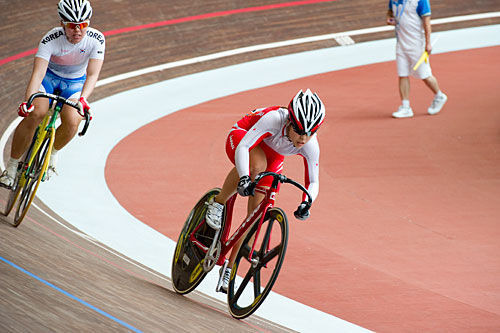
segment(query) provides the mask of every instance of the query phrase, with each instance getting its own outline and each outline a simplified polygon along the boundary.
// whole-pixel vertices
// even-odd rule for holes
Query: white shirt
[[[421,51],[425,46],[425,35],[422,17],[431,15],[431,12],[429,0],[389,0],[389,9],[392,10],[396,24],[397,47],[401,50],[406,51]]]
[[[48,68],[58,76],[71,79],[81,77],[85,75],[89,59],[104,59],[105,47],[105,39],[102,33],[97,30],[92,28],[88,28],[81,41],[77,44],[73,44],[68,41],[62,27],[56,27],[51,30],[44,36],[40,42],[36,56],[49,61]]]

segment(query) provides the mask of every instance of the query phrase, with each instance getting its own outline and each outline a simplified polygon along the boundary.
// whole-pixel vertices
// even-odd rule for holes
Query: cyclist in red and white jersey
[[[83,109],[89,111],[90,107],[87,101],[95,86],[103,63],[105,48],[105,39],[103,34],[97,30],[89,27],[92,10],[89,0],[60,0],[58,4],[58,12],[61,19],[60,27],[52,28],[41,40],[34,61],[33,70],[25,94],[25,101],[34,93],[39,91],[51,93],[57,90],[64,97],[80,103]],[[19,160],[27,149],[37,127],[48,111],[49,105],[49,99],[35,99],[32,106],[28,108],[26,102],[20,104],[18,110],[20,116],[25,117],[15,130],[11,150],[11,157],[8,162],[6,170],[0,175],[0,185],[7,188],[11,188],[14,182]],[[82,117],[70,107],[65,105],[61,114],[61,124],[57,129],[54,147],[49,164],[48,176],[55,172],[56,155],[76,134]]]
[[[265,177],[254,190],[251,180],[261,172],[268,171],[282,173],[284,156],[299,155],[304,158],[305,172],[305,185],[314,200],[319,192],[319,159],[320,151],[316,132],[325,119],[325,108],[323,103],[316,94],[308,89],[304,92],[300,90],[289,103],[288,108],[276,106],[254,110],[236,123],[232,128],[227,138],[226,145],[226,152],[230,160],[235,166],[229,173],[226,178],[221,191],[209,204],[206,216],[206,221],[213,229],[220,229],[221,225],[224,204],[236,191],[243,196],[249,196],[247,214],[251,213],[263,199],[265,193],[262,188],[270,188],[272,177]],[[222,291],[226,293],[232,266],[239,248],[241,244],[237,244],[232,250],[226,270],[222,272],[223,278]],[[295,215],[298,219],[304,220],[309,217],[309,205],[305,199]]]

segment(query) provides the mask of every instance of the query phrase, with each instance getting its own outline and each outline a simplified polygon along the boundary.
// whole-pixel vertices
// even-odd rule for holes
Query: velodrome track
[[[279,329],[261,321],[257,317],[253,317],[247,321],[249,324],[242,323],[229,319],[225,313],[224,306],[219,303],[215,302],[212,306],[222,310],[222,312],[213,311],[213,309],[205,307],[205,304],[213,304],[204,298],[198,303],[186,301],[186,299],[175,295],[171,295],[169,283],[162,278],[155,275],[150,275],[137,268],[119,260],[115,257],[99,250],[95,250],[93,245],[89,245],[86,241],[69,233],[52,221],[45,218],[46,217],[35,209],[27,222],[18,230],[9,229],[6,225],[1,228],[6,231],[2,233],[2,257],[27,269],[33,271],[37,276],[41,276],[66,290],[70,290],[72,294],[76,294],[85,299],[90,303],[102,309],[107,313],[111,313],[117,318],[125,319],[133,326],[145,331],[156,331],[160,329],[167,331],[177,331],[180,327],[184,327],[187,331],[199,330],[204,328],[212,331],[224,330],[224,328],[234,330],[247,330],[251,331],[258,330],[277,330]],[[356,222],[354,227],[349,226],[350,221],[346,221],[346,224],[337,222],[337,226],[343,237],[334,238],[340,243],[336,246],[333,246],[337,254],[337,267],[341,267],[346,270],[341,272],[338,276],[331,276],[332,267],[321,267],[321,262],[312,267],[318,267],[322,269],[322,273],[329,278],[335,278],[334,280],[332,297],[325,297],[328,299],[336,299],[338,304],[343,304],[337,309],[328,308],[326,312],[337,314],[342,318],[347,319],[361,326],[374,330],[392,330],[397,331],[401,328],[415,329],[418,328],[437,329],[447,327],[461,329],[465,329],[473,327],[483,327],[484,329],[498,327],[498,298],[493,291],[498,290],[498,286],[493,283],[491,289],[487,284],[489,280],[484,280],[481,285],[478,281],[478,287],[469,289],[465,294],[469,298],[463,302],[467,304],[472,308],[464,307],[455,307],[451,309],[448,315],[444,315],[440,313],[442,321],[431,316],[431,322],[426,323],[418,322],[419,317],[406,314],[399,312],[401,318],[394,318],[388,313],[393,313],[394,308],[390,308],[386,309],[381,309],[380,303],[387,305],[388,302],[384,302],[384,298],[390,298],[390,301],[397,301],[392,306],[397,307],[403,305],[407,306],[412,302],[401,302],[401,299],[413,299],[417,303],[422,302],[422,307],[427,310],[423,312],[426,316],[437,313],[433,309],[429,309],[430,306],[437,303],[425,303],[424,298],[428,301],[437,300],[432,298],[430,300],[424,297],[420,302],[422,294],[418,292],[418,288],[409,290],[405,288],[397,289],[397,291],[410,293],[399,295],[399,298],[391,298],[385,293],[377,293],[372,289],[356,288],[360,286],[372,285],[376,282],[382,281],[384,279],[369,279],[361,283],[357,276],[352,274],[352,269],[360,270],[359,275],[368,275],[366,269],[366,262],[361,266],[362,261],[357,261],[357,265],[346,265],[341,259],[340,254],[347,254],[341,249],[348,249],[348,251],[356,251],[356,248],[364,248],[360,246],[348,245],[353,241],[348,236],[359,231],[359,228],[364,229]],[[53,295],[50,289],[33,280],[33,278],[20,273],[14,277],[17,272],[9,266],[3,265],[2,270],[6,274],[2,274],[2,279],[7,287],[2,292],[2,307],[13,311],[5,311],[2,315],[0,323],[9,330],[17,330],[21,331],[27,328],[31,330],[44,330],[44,328],[48,330],[67,330],[72,329],[89,330],[94,327],[98,328],[119,329],[124,327],[123,323],[118,322],[105,316],[101,317],[91,310],[82,306],[68,298],[67,300],[64,296]],[[174,125],[183,123],[182,118],[187,117],[193,124],[200,120],[203,121],[203,115],[205,111],[209,113],[214,112],[219,116],[217,112],[223,106],[230,105],[227,116],[220,115],[221,119],[225,120],[226,124],[215,124],[209,128],[204,128],[207,127],[198,125],[198,130],[207,130],[207,138],[213,138],[212,142],[204,138],[203,142],[208,144],[205,151],[211,152],[207,156],[208,160],[212,162],[221,161],[219,166],[216,164],[205,170],[199,170],[200,176],[192,176],[198,170],[192,166],[185,169],[189,172],[181,175],[185,179],[192,180],[192,182],[182,184],[184,188],[178,191],[184,204],[178,206],[183,206],[193,202],[197,196],[193,196],[193,192],[199,193],[207,187],[212,185],[212,181],[207,181],[206,179],[212,180],[217,178],[211,174],[217,174],[218,178],[222,179],[225,170],[220,170],[228,167],[222,154],[221,143],[217,144],[217,140],[222,143],[227,124],[231,125],[236,116],[247,111],[246,105],[250,105],[247,99],[255,100],[258,95],[259,102],[276,103],[274,100],[277,96],[286,96],[287,100],[289,94],[288,90],[292,87],[294,89],[301,84],[297,83],[285,84],[286,88],[285,91],[277,92],[270,88],[272,92],[265,93],[266,89],[253,91],[246,94],[239,94],[237,100],[230,101],[230,97],[219,102],[215,101],[212,103],[216,105],[202,104],[198,109],[195,107],[168,117],[156,125],[152,124],[153,127],[145,127],[144,131],[152,131],[157,130],[159,134],[164,135],[170,129],[175,128]],[[134,137],[141,138],[141,132],[139,131],[121,144],[113,153],[109,158],[109,164],[116,169],[125,169],[125,175],[127,179],[127,184],[120,180],[121,175],[117,173],[108,172],[107,179],[112,189],[121,203],[123,203],[132,196],[137,197],[142,197],[142,195],[149,195],[152,188],[162,187],[158,193],[162,193],[160,196],[156,195],[163,203],[168,202],[168,196],[172,194],[172,190],[169,186],[170,173],[177,168],[169,163],[173,163],[179,159],[165,159],[166,162],[160,163],[167,163],[166,168],[161,168],[165,171],[165,175],[161,182],[152,180],[142,180],[138,177],[131,177],[127,172],[133,171],[137,167],[136,163],[143,160],[143,156],[126,163],[130,165],[130,171],[128,166],[123,165],[123,159],[120,154],[120,151],[126,151],[127,145],[127,141],[133,141]],[[315,216],[321,216],[321,212],[327,208],[328,198],[333,198],[334,206],[339,205],[338,210],[335,214],[338,218],[333,220],[341,221],[347,218],[351,212],[348,207],[344,207],[340,204],[335,204],[335,202],[341,202],[339,195],[342,195],[342,191],[336,192],[333,190],[335,187],[349,189],[350,193],[354,195],[363,197],[368,194],[363,195],[363,186],[359,187],[358,180],[363,183],[363,179],[355,179],[354,174],[362,174],[363,170],[359,165],[359,155],[363,151],[357,151],[356,155],[345,159],[345,155],[341,164],[337,164],[333,160],[323,164],[333,164],[333,169],[329,169],[328,173],[321,178],[329,181],[337,179],[332,185],[331,191],[328,186],[322,185],[322,191],[321,200],[318,204],[318,210]],[[464,113],[456,112],[462,116],[455,118],[446,118],[444,113],[441,121],[438,121],[442,118],[436,118],[438,123],[433,126],[428,124],[429,121],[434,121],[434,119],[415,118],[416,124],[408,122],[402,126],[401,131],[409,131],[415,136],[425,129],[427,134],[437,131],[444,126],[450,126],[449,123],[458,124],[458,119],[466,118],[470,121],[475,120],[464,116],[470,113]],[[370,112],[361,110],[363,116],[354,114],[355,115],[334,116],[336,120],[341,120],[345,119],[356,122],[361,122],[369,120],[383,119],[390,122],[389,126],[393,127],[392,119],[387,119],[385,112],[382,107],[384,103],[388,103],[389,97],[391,98],[390,102],[396,98],[394,92],[391,96],[387,96],[388,99],[375,108],[373,116]],[[495,210],[495,202],[482,197],[482,208],[485,213],[483,214],[479,212],[473,215],[481,221],[487,226],[491,227],[495,217],[498,217],[498,209]],[[347,131],[351,128],[348,123],[342,122],[343,126],[328,125],[330,129],[327,133],[343,133],[344,136],[333,134],[327,138],[325,133],[325,141],[334,140],[339,140],[347,145]],[[180,223],[172,223],[169,221],[164,221],[159,224],[151,223],[157,229],[166,228],[161,232],[167,235],[176,234],[180,227]],[[493,154],[487,161],[482,163],[480,171],[490,176],[491,180],[498,182],[498,174],[495,179],[495,172],[490,170],[488,164],[495,162],[495,156],[499,156]],[[314,231],[313,220],[310,225],[299,225],[292,220],[292,231],[296,228],[297,232],[295,237],[301,238],[302,232]],[[297,257],[303,260],[300,256],[303,248],[298,243],[294,246],[290,245],[289,251],[287,255],[287,263]],[[346,108],[353,103],[349,101],[342,101],[342,95],[328,94],[328,100],[337,104],[339,109]],[[184,209],[177,207],[177,202],[174,202],[167,213],[158,212],[163,220],[165,215],[175,217],[176,213],[180,217],[184,217]],[[481,61],[498,55],[494,49],[490,49],[492,53],[480,54],[464,53],[469,57],[475,57],[476,60]],[[312,79],[310,82],[315,82],[319,87],[319,83],[325,84],[339,79],[339,77],[334,75],[333,77],[329,77],[325,76]],[[411,215],[406,217],[408,221],[418,226],[420,219],[425,219],[424,214],[420,215],[410,209],[407,213],[412,213],[417,215],[415,216]],[[394,70],[393,65],[388,64],[381,70],[387,74],[381,78],[387,81],[392,79]],[[498,273],[498,266],[495,266],[494,258],[488,257],[494,261],[484,259],[481,264],[489,267],[491,272],[495,277],[495,272]],[[162,147],[155,141],[159,150],[166,149],[163,153],[168,153],[167,156],[175,155],[179,152],[174,152],[169,150],[177,148],[174,144],[167,145],[167,147]],[[195,307],[194,311],[201,311],[202,313],[194,319],[187,321],[185,316],[191,307]],[[370,306],[366,307],[360,306],[354,307],[345,300],[358,298],[358,303],[366,304],[366,299],[371,300]],[[451,186],[452,193],[445,193],[444,197],[449,199],[455,193],[452,191],[457,191],[461,188],[457,185],[466,181],[462,180],[459,182],[453,182],[454,186]],[[135,216],[141,216],[142,212],[139,211],[141,206],[125,205]],[[435,151],[425,151],[428,156],[435,157],[432,162],[436,162],[441,159],[446,160],[443,156],[436,152],[436,155],[431,154]],[[354,85],[355,83],[349,81],[348,78],[353,75],[346,70],[345,75],[339,74],[343,82],[351,82],[347,85]],[[495,153],[495,139],[489,142],[484,153],[491,152]],[[410,168],[408,169],[420,176],[424,175],[426,168],[422,167],[418,168]],[[488,247],[488,251],[498,250],[498,247],[492,247],[488,245],[490,241],[486,238],[482,239],[484,247]],[[380,287],[387,287],[401,284],[402,279],[398,281],[386,281],[388,284],[381,284]],[[490,105],[490,109],[498,104],[498,97],[493,99],[482,98],[489,101],[486,106]],[[177,135],[174,137],[170,137],[166,142],[174,142],[182,132],[182,128],[177,132],[173,131],[171,134]],[[445,222],[449,218],[458,218],[461,216],[444,216],[443,212],[434,207],[439,216],[442,216]],[[434,234],[444,230],[434,225],[424,225],[430,229]],[[442,57],[443,61],[435,68],[441,68],[445,67],[451,69],[451,66],[446,66],[449,59]],[[306,241],[315,245],[319,248],[325,247],[321,242],[315,242],[309,238],[305,238]],[[85,210],[79,210],[77,214],[87,216],[87,213],[82,213],[82,211],[100,209],[100,207],[92,207]],[[324,294],[325,285],[316,285],[312,288],[312,291],[320,289]],[[415,95],[426,97],[425,92],[415,89]],[[119,194],[120,187],[126,186],[127,195]],[[156,215],[152,220],[144,214],[145,222],[149,223],[153,220],[159,220]],[[287,265],[286,270],[292,269],[294,274],[296,270],[301,268],[295,266]],[[379,169],[376,175],[385,176],[384,179],[388,179],[388,172],[382,172],[381,174]],[[484,188],[478,186],[474,194],[483,193]],[[439,279],[441,286],[446,282],[447,275]],[[447,81],[450,87],[449,89],[452,90],[451,85],[453,77],[451,74]],[[402,213],[397,211],[397,207],[383,205],[387,209],[387,207],[395,209],[396,215]],[[476,92],[481,91],[489,91],[484,87],[478,86]],[[366,69],[366,67],[361,71],[354,71],[355,74],[361,76]],[[456,230],[452,232],[449,230],[451,234],[445,235],[453,238],[453,236],[460,238],[455,234]],[[280,283],[282,279],[285,283],[287,279],[284,271],[280,279]],[[357,255],[367,260],[366,253],[357,253]],[[461,318],[468,310],[470,314],[470,318]],[[22,283],[23,288],[15,283],[17,277]],[[420,144],[419,140],[413,140],[410,142],[414,145]],[[473,184],[477,186],[482,179],[477,178]],[[473,301],[478,298],[484,299],[481,304]],[[354,145],[349,147],[355,152],[359,146]],[[498,230],[494,228],[491,230],[491,235],[495,235]],[[343,163],[352,165],[349,168],[342,168]],[[69,243],[61,240],[63,236],[74,244]],[[474,255],[469,256],[472,264],[476,258]],[[144,245],[138,239],[137,246],[139,248]],[[78,169],[72,169],[67,172],[74,172],[78,175]],[[409,153],[419,153],[418,148],[416,150],[410,150]],[[338,154],[343,152],[333,150],[332,155]],[[193,145],[199,142],[192,136]],[[49,186],[53,186],[47,184],[44,189],[50,192]],[[459,130],[461,129],[457,124],[451,127]],[[351,187],[354,185],[361,192],[357,192]],[[473,201],[475,197],[473,192],[469,198]],[[456,174],[447,171],[451,178]],[[398,236],[396,232],[395,239],[406,239]],[[375,199],[373,197],[368,196],[361,199]],[[465,172],[469,170],[465,168],[463,170],[459,168],[460,172]],[[141,288],[139,294],[135,292],[139,286]],[[312,247],[312,253],[317,250],[314,245]],[[181,158],[182,163],[189,163],[189,160],[182,160]],[[436,65],[440,58],[440,56],[436,56]],[[416,221],[412,221],[411,218],[420,217]],[[454,104],[456,109],[459,110],[459,104]],[[490,123],[495,125],[494,116]],[[443,223],[440,219],[436,219],[438,224]],[[405,228],[404,233],[413,231]],[[84,201],[78,198],[72,198],[72,200]],[[440,289],[435,284],[433,290]],[[375,125],[371,122],[367,122],[366,125]],[[493,191],[492,197],[499,193]],[[289,199],[284,199],[283,203],[289,202]],[[84,166],[90,162],[81,162]],[[389,168],[392,173],[395,171],[394,168]],[[154,209],[145,213],[150,213],[158,209]],[[355,253],[351,253],[351,257],[356,257]],[[484,297],[484,293],[488,293],[489,297]],[[2,123],[7,118],[2,116]],[[282,193],[283,198],[287,198],[285,193]],[[419,283],[425,284],[424,278]],[[440,302],[441,307],[447,302]],[[469,243],[470,248],[477,249]],[[307,258],[315,264],[314,259]],[[324,31],[325,32],[336,32],[334,30]],[[59,250],[55,254],[50,251]],[[467,262],[459,262],[458,264],[466,264]],[[100,103],[96,103],[97,108],[99,108]],[[455,249],[452,247],[445,249],[450,250]],[[328,89],[322,90],[327,94]],[[107,262],[100,258],[102,255]],[[333,89],[338,90],[340,89],[334,86]],[[485,217],[487,212],[491,216]],[[425,103],[421,101],[422,108]],[[473,153],[475,150],[465,152]],[[52,207],[57,211],[55,206],[49,205]],[[460,230],[467,231],[465,227]],[[338,5],[333,3],[328,6]],[[317,217],[317,222],[322,219]],[[55,236],[55,233],[56,233],[62,237]],[[205,54],[209,52],[201,52],[201,54]],[[387,104],[387,107],[391,107],[391,104]],[[81,177],[87,177],[83,173]],[[194,295],[199,299],[200,295]],[[116,122],[120,123],[119,117]],[[242,111],[238,109],[243,106]],[[490,131],[494,131],[494,126],[492,130],[490,127]],[[417,200],[416,205],[421,202]],[[459,221],[467,222],[465,219]],[[323,199],[326,193],[327,198]],[[484,270],[489,271],[485,266]],[[454,298],[448,295],[447,298]],[[371,71],[370,66],[367,71]],[[459,89],[458,93],[463,93]],[[6,112],[2,110],[2,115]],[[471,142],[467,142],[469,147]],[[455,148],[452,144],[450,148]],[[405,158],[410,158],[406,154]],[[107,156],[102,156],[103,160]],[[75,249],[75,245],[80,247]],[[454,290],[450,286],[449,290]],[[384,168],[389,167],[385,164]],[[476,68],[478,71],[482,68]],[[498,80],[495,85],[498,86]],[[453,132],[447,134],[453,135]],[[181,156],[184,158],[190,156]],[[113,182],[114,178],[118,180]],[[380,185],[385,183],[381,181]],[[19,247],[17,251],[15,246]],[[444,259],[450,259],[448,256]],[[457,262],[453,262],[452,264],[457,264]],[[408,269],[408,266],[402,268]],[[305,280],[306,277],[300,277]],[[66,309],[69,306],[71,310]],[[25,312],[25,309],[31,310]],[[498,148],[498,141],[496,141],[497,146]],[[398,181],[402,182],[399,177]],[[447,70],[443,69],[443,73]],[[416,125],[417,129],[413,129]],[[76,148],[72,151],[76,152]],[[436,184],[436,188],[440,188]],[[380,233],[378,237],[382,237]],[[363,295],[367,297],[359,297]],[[341,312],[344,316],[340,316]],[[95,23],[96,27],[99,24]],[[241,59],[236,62],[241,62]],[[181,125],[186,127],[186,124]],[[375,172],[375,169],[370,172]],[[149,185],[144,187],[144,184]],[[40,204],[41,208],[44,205]],[[455,298],[460,298],[455,295]],[[199,113],[200,110],[204,112]],[[74,143],[77,145],[81,143]],[[431,253],[427,255],[432,255],[432,251]],[[434,273],[427,273],[431,275]],[[305,299],[308,297],[301,297]],[[480,326],[478,322],[482,323]],[[197,71],[195,68],[193,71]],[[151,80],[151,78],[145,80]],[[426,239],[424,236],[422,239]],[[412,249],[415,251],[418,249]],[[307,269],[313,269],[308,267]],[[221,64],[215,65],[220,66]],[[83,275],[84,279],[81,278]],[[163,142],[163,140],[158,141]],[[470,276],[468,280],[470,281]],[[279,283],[277,287],[279,288]],[[353,301],[352,303],[357,303]],[[178,307],[181,309],[176,309]]]

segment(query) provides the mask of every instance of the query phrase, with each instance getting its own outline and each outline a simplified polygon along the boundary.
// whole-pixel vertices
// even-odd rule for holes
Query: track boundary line
[[[202,19],[219,16],[223,16],[235,14],[242,12],[247,12],[254,7],[245,8],[221,15],[221,13],[210,13],[203,15],[176,19],[169,21],[158,22],[140,26],[125,28],[104,32],[103,34],[107,36],[139,30],[158,27],[167,25],[171,25],[191,21],[198,19]],[[490,18],[500,17],[500,12],[486,12],[484,13],[474,14],[451,17],[447,18],[435,19],[430,22],[433,24],[442,24],[465,21],[478,20]],[[0,66],[12,61],[23,58],[27,56],[35,54],[37,51],[37,47],[0,60]],[[394,28],[391,26],[382,26],[387,29],[381,31],[389,31]],[[326,38],[324,39],[336,38],[346,36],[339,32],[340,36]],[[313,2],[309,2],[303,1],[303,4],[317,3],[321,1]],[[264,9],[255,9],[252,11],[262,10]],[[276,6],[270,9],[280,8]],[[329,2],[327,0],[320,2]],[[371,30],[376,28],[367,28]],[[333,2],[337,0],[329,0]],[[313,37],[305,37],[309,39]],[[334,35],[333,33],[328,35]]]
[[[281,3],[242,8],[202,14],[178,18],[157,22],[111,30],[103,32],[104,36],[109,36],[142,30],[167,26],[183,23],[208,19],[252,12],[258,12],[262,11],[292,7],[329,2],[333,2],[338,0],[302,0],[298,1],[292,1]],[[0,60],[0,66],[12,61],[37,53],[37,47]]]
[[[6,135],[6,133],[4,133],[0,141],[0,151],[2,151],[5,149],[5,145],[8,139],[9,135]],[[0,153],[0,166],[3,166],[3,157]],[[37,206],[36,206],[39,210],[50,217],[44,210]],[[13,128],[16,126],[11,124],[8,128]],[[21,120],[23,119],[21,118],[17,118],[13,123],[16,121]],[[62,224],[58,221],[56,221],[56,222]],[[4,140],[5,135],[6,136],[6,138]],[[68,227],[64,225],[67,229]]]
[[[314,36],[284,41],[245,47],[215,53],[211,54],[149,67],[143,69],[117,75],[102,79],[97,82],[96,87],[107,85],[115,82],[150,73],[163,70],[202,62],[240,54],[269,49],[331,39],[347,37],[358,35],[389,31],[395,29],[389,25],[377,27],[361,29],[336,33]],[[444,18],[432,20],[433,25],[468,21],[482,19],[500,17],[500,12],[488,12],[482,13]],[[11,134],[17,125],[22,119],[18,117],[10,124],[0,139],[0,151],[4,151],[6,143]],[[0,169],[5,169],[3,154],[0,154]]]
[[[102,86],[123,80],[147,74],[164,70],[208,61],[236,55],[258,51],[314,42],[348,37],[394,30],[393,26],[386,25],[377,27],[367,28],[328,34],[320,35],[289,40],[257,45],[228,50],[178,61],[171,62],[113,76],[98,81],[96,87]],[[483,19],[500,17],[500,12],[488,12],[486,13],[475,14],[436,19],[431,21],[432,25],[437,25],[450,23],[461,22]]]
[[[167,63],[162,65],[154,66],[114,76],[98,81],[96,86],[101,86],[122,80],[150,73],[167,69],[216,59],[229,56],[245,53],[268,49],[299,44],[335,38],[373,33],[393,30],[393,26],[379,26],[381,27],[368,28],[302,38],[234,49],[198,57]],[[33,203],[36,208],[45,215],[60,225],[74,233],[86,239],[95,245],[105,250],[159,278],[168,281],[164,276],[143,267],[131,261],[122,255],[105,247],[93,238],[77,230],[73,230],[52,216],[39,206]],[[431,24],[442,24],[466,21],[489,18],[500,17],[500,12],[489,12],[484,13],[444,18],[433,20]],[[12,121],[0,138],[0,151],[4,151],[8,140],[12,133],[23,118],[19,117]],[[5,169],[3,154],[0,154],[0,169]]]
[[[80,298],[49,282],[43,279],[21,267],[10,261],[0,256],[0,261],[5,263],[27,275],[50,287],[68,297],[78,302],[96,312],[135,332],[142,332],[133,326],[129,324],[124,321],[119,319],[96,307]]]

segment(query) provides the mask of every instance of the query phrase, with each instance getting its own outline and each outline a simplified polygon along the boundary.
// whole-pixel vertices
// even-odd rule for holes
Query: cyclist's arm
[[[305,186],[311,196],[313,201],[315,200],[319,193],[319,145],[316,138],[312,138],[301,154],[304,160],[305,174]],[[306,196],[304,193],[303,200],[305,200]]]
[[[103,64],[103,60],[101,59],[89,59],[89,62],[87,68],[87,77],[81,92],[81,97],[85,97],[86,99],[90,96],[94,89],[96,84]]]
[[[48,66],[48,61],[44,59],[39,57],[35,57],[34,60],[33,70],[25,93],[25,101],[27,101],[31,95],[39,91]]]

